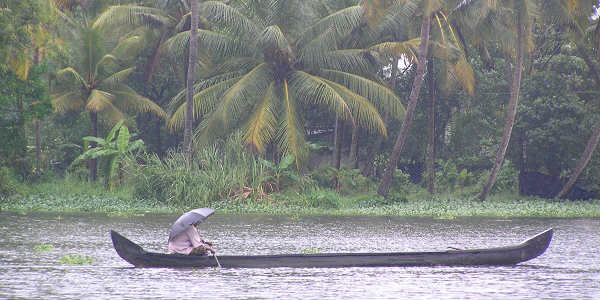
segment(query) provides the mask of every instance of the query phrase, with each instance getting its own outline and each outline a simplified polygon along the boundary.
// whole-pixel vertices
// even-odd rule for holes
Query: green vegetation
[[[52,245],[41,243],[43,244],[39,244],[34,247],[34,251],[39,252],[49,252],[53,250],[53,246]]]
[[[23,195],[0,199],[0,210],[20,212],[36,211],[49,212],[83,212],[104,213],[110,216],[121,216],[160,213],[178,213],[182,210],[205,206],[213,207],[221,214],[265,214],[298,216],[305,215],[387,215],[449,219],[472,216],[487,217],[600,217],[600,200],[573,201],[567,200],[554,200],[530,197],[522,197],[510,192],[493,194],[488,201],[482,202],[476,199],[476,188],[466,189],[459,193],[446,193],[437,195],[434,199],[429,198],[426,189],[412,185],[406,194],[398,195],[392,193],[391,197],[385,198],[378,196],[374,190],[367,192],[343,196],[331,189],[318,187],[302,193],[295,192],[275,193],[265,196],[251,192],[248,196],[234,194],[228,198],[207,203],[193,201],[184,205],[183,203],[175,204],[175,200],[160,201],[135,198],[134,189],[118,189],[111,191],[105,190],[101,185],[82,182],[74,178],[68,178],[35,185]]]
[[[142,1],[118,0],[70,1],[59,0],[0,0],[0,210],[27,211],[99,212],[114,215],[177,211],[206,205],[228,213],[311,214],[359,214],[425,216],[447,219],[463,216],[599,217],[600,181],[600,155],[595,151],[600,139],[600,106],[597,100],[600,83],[600,33],[597,1],[520,0],[506,2],[418,0],[395,1],[321,0]],[[191,3],[198,4],[198,43],[190,43]],[[193,146],[182,151],[183,128]],[[199,70],[187,78],[189,66]]]
[[[111,189],[115,184],[116,179],[122,180],[121,168],[121,161],[126,154],[131,153],[142,148],[144,144],[142,140],[130,141],[130,134],[127,126],[123,125],[124,120],[120,120],[110,131],[105,139],[91,136],[87,136],[82,139],[87,142],[97,143],[96,147],[91,148],[87,150],[73,161],[72,166],[75,166],[85,160],[101,158],[104,166],[101,170],[104,170],[105,185],[107,189]]]
[[[88,256],[84,256],[79,254],[70,254],[61,258],[60,261],[62,264],[81,265],[88,265],[93,263],[92,258]]]

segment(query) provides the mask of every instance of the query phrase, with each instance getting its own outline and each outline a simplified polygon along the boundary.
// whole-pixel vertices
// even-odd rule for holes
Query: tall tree
[[[57,72],[57,86],[58,92],[52,96],[53,104],[57,112],[86,110],[91,120],[90,136],[98,137],[98,114],[107,119],[108,123],[114,124],[125,117],[125,112],[151,112],[163,118],[167,117],[165,111],[149,99],[140,95],[126,84],[126,79],[136,68],[130,65],[136,53],[144,46],[144,42],[140,35],[124,32],[125,36],[112,43],[108,43],[110,36],[106,31],[107,19],[101,14],[96,16],[91,13],[99,8],[91,6],[83,6],[83,17],[79,19],[72,18],[63,13],[58,13],[65,22],[66,33],[73,50],[77,51],[71,66],[62,69]],[[96,180],[96,162],[93,158],[89,164],[90,180]],[[92,142],[91,147],[96,146]]]
[[[479,197],[480,201],[485,201],[494,185],[499,171],[502,166],[511,136],[517,110],[523,64],[524,51],[528,50],[529,40],[531,36],[532,19],[537,13],[537,3],[532,0],[509,0],[501,3],[485,0],[474,0],[472,1],[461,1],[454,11],[463,15],[463,24],[467,24],[466,28],[475,28],[474,32],[488,32],[489,42],[495,42],[501,45],[508,57],[514,56],[515,61],[512,70],[512,76],[510,88],[510,96],[505,118],[502,140],[496,153],[494,163],[490,176]],[[477,35],[474,39],[480,46],[484,41]]]
[[[409,98],[409,101],[404,120],[390,156],[386,170],[378,189],[378,194],[385,197],[388,195],[389,191],[399,158],[409,132],[423,82],[427,61],[427,53],[428,49],[431,23],[431,16],[434,11],[431,1],[425,1],[422,11],[422,16],[420,34],[420,41],[419,48],[417,52],[417,64],[415,76]]]
[[[597,64],[600,64],[600,21],[594,8],[600,7],[600,3],[596,0],[588,0],[566,1],[551,0],[544,2],[542,7],[544,12],[550,20],[550,22],[558,22],[562,27],[567,29],[568,36],[575,44],[580,54],[589,68],[593,78],[597,85],[600,86],[600,72]],[[600,118],[598,118],[584,150],[567,182],[554,198],[560,198],[566,195],[575,183],[589,162],[600,140]],[[595,62],[586,51],[595,46],[596,48]],[[592,16],[596,13],[596,17]]]
[[[434,73],[434,63],[433,58],[430,58],[427,68],[429,99],[430,97],[428,112],[429,125],[428,136],[428,143],[426,157],[426,173],[428,174],[427,183],[427,190],[432,197],[435,193],[435,115],[436,97]]]
[[[202,49],[220,49],[214,54],[222,56],[214,71],[196,84],[195,89],[193,119],[203,118],[198,129],[201,143],[214,136],[221,136],[239,128],[243,129],[245,146],[253,152],[264,154],[269,145],[275,144],[274,149],[283,155],[290,154],[294,156],[298,167],[307,157],[305,134],[301,114],[303,105],[307,103],[320,105],[339,116],[341,120],[352,121],[366,129],[386,135],[386,130],[378,110],[389,109],[393,115],[400,115],[403,110],[401,103],[391,90],[367,77],[374,69],[369,51],[364,49],[343,49],[339,42],[361,25],[363,11],[360,6],[350,6],[318,20],[300,30],[287,24],[275,25],[270,21],[280,19],[282,15],[293,15],[299,11],[290,9],[290,5],[303,3],[298,1],[277,1],[280,5],[270,5],[271,10],[259,10],[247,6],[244,1],[234,1],[229,5],[215,1],[206,1],[201,6],[202,14],[212,26],[212,30],[200,30],[198,34]],[[181,129],[185,114],[182,93],[172,99],[176,109],[169,122],[171,129]],[[189,39],[189,33],[183,33],[176,36],[171,43],[176,45]],[[263,11],[270,11],[265,17]]]
[[[184,141],[184,150],[186,158],[191,162],[191,144],[193,120],[192,116],[193,112],[193,102],[194,84],[196,76],[195,68],[196,64],[197,49],[198,11],[198,0],[191,0],[190,4],[191,10],[191,26],[190,31],[189,54],[188,68],[186,82],[186,99],[185,118]]]

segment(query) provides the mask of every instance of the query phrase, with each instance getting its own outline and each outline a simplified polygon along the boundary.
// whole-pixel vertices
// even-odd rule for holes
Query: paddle
[[[221,268],[221,266],[217,256],[214,252],[213,255],[217,263],[219,268]]]

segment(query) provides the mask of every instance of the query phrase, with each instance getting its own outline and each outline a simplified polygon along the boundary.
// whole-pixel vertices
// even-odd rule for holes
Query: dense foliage
[[[19,184],[62,177],[95,180],[95,159],[105,158],[98,167],[108,188],[128,188],[134,199],[173,206],[223,205],[236,201],[329,208],[342,208],[340,197],[356,194],[371,194],[367,200],[356,200],[360,208],[403,203],[409,193],[421,193],[433,179],[436,188],[431,193],[452,193],[471,200],[484,188],[495,165],[501,165],[491,193],[534,194],[553,198],[582,160],[586,162],[571,198],[600,198],[600,156],[593,150],[589,160],[582,159],[599,127],[600,63],[598,1],[525,0],[499,1],[493,8],[484,1],[399,0],[395,1],[303,1],[297,0],[199,1],[198,57],[193,112],[187,112],[184,104],[190,33],[189,0],[110,1],[0,0],[0,197],[19,193]],[[395,140],[403,123],[415,80],[421,21],[423,15],[431,15],[428,62],[409,133],[395,169],[389,198],[371,197],[387,169]],[[511,92],[514,88],[518,53],[522,54],[522,71],[515,119],[506,154],[498,162],[498,148],[506,138],[505,125]],[[195,132],[192,159],[187,159],[181,151],[185,114],[192,113]],[[516,34],[519,30],[525,42],[519,46]],[[433,162],[434,171],[426,171],[426,162]],[[144,143],[145,151],[130,151]],[[335,165],[335,155],[341,158],[341,166]],[[131,135],[141,140],[129,144]],[[523,9],[517,14],[510,13],[515,7]],[[436,199],[434,194],[422,198]]]

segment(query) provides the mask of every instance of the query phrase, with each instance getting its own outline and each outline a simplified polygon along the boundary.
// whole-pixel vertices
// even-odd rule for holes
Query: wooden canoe
[[[336,253],[302,254],[260,255],[245,256],[223,255],[217,257],[221,267],[226,268],[264,268],[287,267],[368,267],[395,266],[459,266],[482,265],[511,265],[530,260],[544,253],[550,243],[553,233],[553,229],[549,229],[526,240],[518,245],[483,249],[461,250],[452,250],[436,252],[403,252],[381,253]],[[137,267],[218,267],[217,259],[213,256],[193,256],[147,252],[139,246],[111,229],[111,236],[115,250],[124,260]]]

